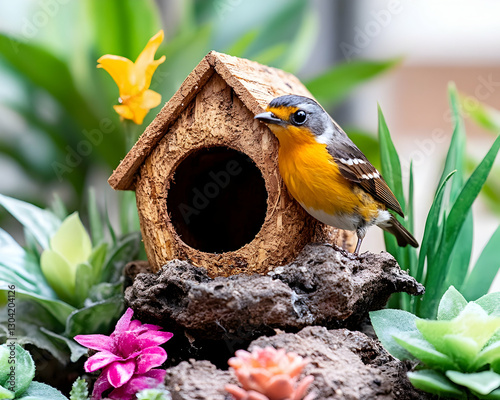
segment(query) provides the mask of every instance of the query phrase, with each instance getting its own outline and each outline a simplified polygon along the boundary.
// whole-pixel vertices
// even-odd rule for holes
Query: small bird
[[[279,141],[279,171],[290,193],[311,216],[328,225],[345,230],[356,231],[358,239],[354,255],[358,255],[362,242],[369,227],[375,225],[396,236],[398,245],[418,247],[418,243],[415,239],[388,210],[392,210],[404,218],[401,206],[381,175],[341,128],[317,102],[309,98],[296,95],[286,95],[272,99],[267,108],[267,112],[258,114],[254,118],[267,124]]]

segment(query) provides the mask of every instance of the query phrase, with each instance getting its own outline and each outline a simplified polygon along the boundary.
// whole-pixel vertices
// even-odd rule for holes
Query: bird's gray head
[[[286,133],[291,134],[294,132],[308,132],[313,135],[317,142],[329,144],[335,136],[345,136],[345,134],[324,109],[314,100],[303,96],[293,95],[285,95],[273,99],[269,104],[266,112],[256,115],[255,118],[269,125],[269,126],[281,142]],[[306,128],[299,130],[289,128]]]

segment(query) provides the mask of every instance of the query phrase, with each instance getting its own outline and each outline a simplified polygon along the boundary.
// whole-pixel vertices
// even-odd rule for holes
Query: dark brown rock
[[[189,362],[184,361],[178,365],[167,370],[165,381],[165,385],[170,392],[173,400],[224,400],[227,395],[224,389],[225,385],[229,383],[237,384],[237,381],[233,374],[228,371],[223,371],[218,369],[208,361],[202,361],[190,360]]]
[[[394,258],[385,252],[378,255],[366,253],[357,258],[348,256],[329,245],[308,245],[294,262],[274,269],[268,276],[256,275],[240,275],[210,279],[204,268],[198,268],[184,261],[174,260],[165,265],[158,274],[138,274],[132,287],[126,288],[125,297],[128,304],[144,319],[174,330],[183,331],[193,339],[210,339],[214,340],[239,338],[250,339],[266,334],[274,334],[274,329],[296,331],[308,325],[322,325],[329,328],[356,327],[367,315],[368,311],[382,308],[392,293],[402,291],[416,295],[423,293],[424,288],[405,272],[401,271]]]
[[[271,346],[285,349],[309,358],[310,362],[302,375],[313,375],[315,379],[311,388],[317,395],[316,399],[361,400],[423,400],[432,398],[412,387],[406,376],[407,369],[405,364],[395,359],[384,350],[378,341],[369,338],[362,333],[349,331],[345,329],[331,330],[318,326],[308,327],[297,333],[283,333],[270,337],[262,337],[252,342],[249,348]],[[236,383],[233,373],[219,370],[207,361],[183,362],[175,367],[168,369],[165,384],[172,394],[173,400],[188,400],[203,399],[224,400],[226,394],[224,388],[227,383]]]

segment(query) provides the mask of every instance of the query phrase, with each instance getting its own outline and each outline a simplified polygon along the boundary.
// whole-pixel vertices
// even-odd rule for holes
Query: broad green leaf
[[[33,254],[27,252],[20,246],[14,240],[9,234],[0,228],[0,289],[9,290],[8,286],[14,284],[17,289],[22,289],[28,292],[32,292],[47,298],[56,299],[56,294],[50,287],[41,272],[39,262]]]
[[[483,250],[474,267],[465,280],[461,288],[461,290],[467,300],[473,300],[483,295],[487,292],[500,268],[500,261],[498,257],[498,250],[500,247],[500,225],[490,238]],[[500,316],[500,303],[497,303],[497,311]]]
[[[46,329],[43,326],[39,328],[43,333],[51,338],[51,340],[59,344],[59,346],[67,348],[70,350],[70,361],[74,362],[78,361],[83,355],[87,354],[88,349],[80,345],[73,340],[68,338],[64,336]]]
[[[7,380],[10,368],[9,367],[9,355],[10,351],[7,346],[4,344],[0,346],[0,386],[3,386]]]
[[[23,395],[24,396],[17,398],[20,400],[69,400],[61,392],[54,388],[46,384],[35,381],[31,383],[27,390]]]
[[[3,399],[13,399],[15,398],[15,394],[12,392],[4,388],[5,387],[0,386],[0,398]]]
[[[109,282],[113,283],[118,281],[122,275],[123,266],[137,255],[141,238],[140,233],[135,232],[124,236],[119,239],[115,246],[109,249],[108,252],[104,267],[103,267],[101,280],[104,282]]]
[[[448,396],[452,398],[467,399],[465,392],[459,387],[454,384],[442,374],[433,370],[420,370],[422,371],[408,372],[407,375],[411,383],[418,389],[441,396]]]
[[[69,304],[59,300],[49,299],[33,293],[25,291],[21,289],[16,289],[16,296],[18,300],[22,299],[31,301],[38,304],[48,311],[48,312],[64,326],[66,322],[67,317],[76,309]]]
[[[500,400],[500,389],[496,389],[498,390],[495,390],[486,395],[482,395],[476,392],[472,391],[473,394],[480,399],[489,400]]]
[[[82,263],[88,260],[92,251],[92,247],[90,238],[81,221],[77,212],[75,212],[66,218],[50,241],[50,245],[51,249],[66,260],[70,266],[74,268],[77,264]]]
[[[500,388],[500,375],[492,371],[485,371],[474,373],[463,373],[456,371],[447,371],[446,375],[450,380],[459,385],[464,386],[480,394],[484,395],[488,394],[495,389]]]
[[[107,254],[108,244],[103,242],[101,245],[94,248],[89,258],[89,263],[92,267],[92,285],[100,281],[102,271]]]
[[[49,248],[49,239],[57,230],[61,224],[61,222],[54,214],[49,211],[41,209],[31,204],[0,194],[0,204],[30,232],[31,232],[43,249]]]
[[[35,365],[31,356],[27,351],[17,344],[15,344],[15,365],[16,369],[15,380],[15,393],[16,397],[19,397],[26,391],[34,377],[35,373]]]
[[[84,302],[88,295],[89,290],[93,283],[94,272],[92,266],[88,262],[77,264],[75,282],[78,282],[75,286],[75,293],[73,301],[71,304],[79,308],[83,306]]]
[[[438,310],[437,319],[440,320],[450,320],[458,316],[463,310],[466,306],[467,302],[465,299],[455,287],[450,286],[441,299]]]
[[[376,334],[385,349],[395,357],[401,360],[412,359],[416,359],[406,350],[394,339],[394,335],[406,332],[418,332],[415,322],[417,318],[416,316],[406,311],[391,309],[382,309],[384,310],[373,311],[369,313],[370,319]]]
[[[483,347],[500,327],[500,318],[488,316],[486,312],[477,304],[472,302],[467,304],[457,317],[449,321],[443,320],[439,321],[418,319],[415,324],[426,340],[430,342],[437,350],[452,357],[461,367],[465,372],[471,368],[476,357]]]
[[[496,341],[487,346],[481,350],[476,359],[474,363],[474,370],[477,370],[485,365],[494,363],[496,360],[500,360],[500,340],[496,340]]]
[[[123,303],[123,296],[119,295],[103,301],[99,302],[75,311],[68,317],[66,328],[64,334],[65,337],[73,337],[79,334],[91,334],[96,333],[109,334],[112,330],[115,323],[122,315],[124,306]]]
[[[50,249],[46,249],[42,254],[40,262],[41,264],[41,268],[46,279],[52,288],[57,294],[60,299],[70,304],[74,301],[75,295],[75,289],[76,267],[71,265],[62,257],[56,252]]]
[[[500,292],[494,292],[485,295],[481,297],[474,302],[482,307],[487,313],[489,315],[497,317],[500,317]]]
[[[401,332],[393,335],[394,340],[417,359],[427,366],[435,369],[444,371],[450,369],[454,369],[458,367],[451,358],[435,349],[428,341],[424,339],[421,333],[417,331],[412,331],[410,332]]]
[[[95,246],[99,245],[104,239],[104,229],[101,216],[99,210],[97,202],[96,193],[95,188],[90,188],[88,192],[88,209],[90,230],[93,244]]]
[[[336,66],[333,68],[313,79],[305,82],[306,86],[316,99],[325,107],[329,107],[345,99],[348,94],[357,86],[373,78],[394,67],[401,62],[401,58],[385,61],[360,61],[356,60]]]

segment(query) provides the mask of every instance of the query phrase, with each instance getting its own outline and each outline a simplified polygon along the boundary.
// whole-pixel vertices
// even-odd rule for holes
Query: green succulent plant
[[[50,400],[68,400],[61,392],[50,386],[33,380],[35,373],[35,365],[30,353],[14,342],[9,342],[0,346],[0,399]]]
[[[384,346],[392,355],[401,360],[412,360],[418,362],[415,371],[408,373],[409,379],[416,388],[435,394],[462,399],[474,398],[487,399],[500,399],[500,292],[488,294],[475,301],[468,302],[452,285],[446,292],[440,301],[436,320],[421,319],[410,313],[402,310],[388,309],[371,312],[370,317],[377,336]]]

